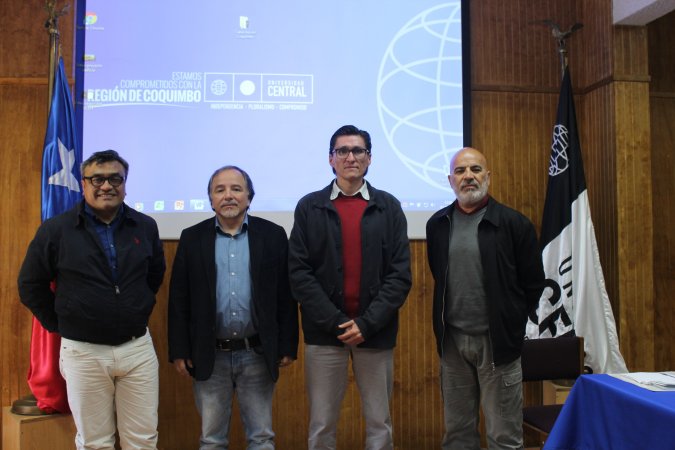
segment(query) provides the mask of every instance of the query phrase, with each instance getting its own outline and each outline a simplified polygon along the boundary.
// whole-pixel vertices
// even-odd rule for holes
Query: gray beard
[[[484,199],[487,194],[488,187],[487,183],[483,183],[478,189],[473,191],[467,192],[460,192],[457,197],[462,204],[470,205],[474,205],[478,203]]]

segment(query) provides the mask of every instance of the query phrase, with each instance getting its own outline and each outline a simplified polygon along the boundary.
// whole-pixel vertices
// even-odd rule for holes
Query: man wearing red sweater
[[[411,286],[410,259],[406,220],[398,200],[389,193],[376,189],[363,179],[371,162],[372,145],[369,133],[350,124],[337,129],[330,141],[329,162],[336,177],[325,189],[308,194],[299,201],[289,243],[289,268],[292,293],[300,304],[305,345],[306,384],[310,406],[308,449],[335,449],[337,424],[341,404],[347,385],[348,364],[351,357],[354,376],[361,395],[363,413],[366,423],[366,449],[393,449],[393,444],[389,402],[393,383],[393,354],[398,328],[398,310],[404,303]]]

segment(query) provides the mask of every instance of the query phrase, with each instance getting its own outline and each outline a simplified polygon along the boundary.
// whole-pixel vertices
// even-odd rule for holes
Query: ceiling
[[[642,26],[675,10],[675,0],[613,0],[613,21],[615,25],[623,25]]]

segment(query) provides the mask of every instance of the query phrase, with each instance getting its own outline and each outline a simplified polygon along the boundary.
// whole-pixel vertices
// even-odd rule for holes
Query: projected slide
[[[460,2],[347,0],[333,1],[212,0],[147,2],[135,0],[87,0],[83,19],[84,49],[80,49],[83,63],[78,64],[77,108],[81,111],[84,158],[100,149],[115,148],[130,162],[126,204],[157,217],[163,237],[178,237],[175,214],[211,213],[207,192],[207,179],[216,168],[229,164],[239,165],[250,173],[257,192],[250,209],[257,215],[292,213],[300,196],[328,185],[334,176],[328,163],[329,138],[343,124],[353,124],[372,133],[372,163],[367,178],[374,186],[396,194],[406,212],[428,215],[455,199],[447,183],[449,159],[463,144],[462,32]]]

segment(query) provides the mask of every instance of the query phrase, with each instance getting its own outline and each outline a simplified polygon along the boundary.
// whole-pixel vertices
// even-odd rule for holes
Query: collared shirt
[[[330,198],[331,201],[336,199],[340,193],[346,196],[350,196],[340,189],[337,183],[337,180],[334,180],[333,183]],[[352,196],[359,194],[367,201],[371,199],[368,191],[367,184],[364,180],[362,185],[358,191],[351,195]]]
[[[217,328],[216,337],[220,339],[240,339],[252,336],[256,334],[251,315],[251,297],[250,258],[248,235],[248,216],[246,215],[240,230],[233,235],[223,231],[215,217],[216,236],[215,251],[216,273],[217,277],[216,288],[216,324]]]
[[[117,282],[118,277],[117,266],[117,255],[114,238],[114,234],[121,222],[120,218],[123,212],[124,204],[121,205],[114,219],[108,224],[105,223],[98,219],[92,208],[85,202],[84,211],[90,222],[94,227],[109,263],[112,273],[114,282]]]

